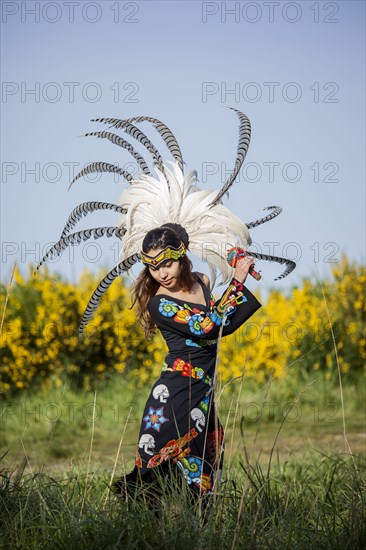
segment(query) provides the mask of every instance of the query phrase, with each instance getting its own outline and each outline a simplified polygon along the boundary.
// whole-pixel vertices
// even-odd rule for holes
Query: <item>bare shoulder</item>
[[[195,273],[204,283],[206,287],[210,290],[210,280],[208,276],[204,274],[199,272],[195,272]]]

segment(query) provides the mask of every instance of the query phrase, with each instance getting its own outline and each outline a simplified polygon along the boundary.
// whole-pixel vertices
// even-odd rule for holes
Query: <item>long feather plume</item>
[[[279,215],[282,211],[282,208],[278,206],[267,206],[269,207],[264,207],[263,210],[272,210],[272,212],[266,216],[258,220],[248,223],[246,223],[247,229],[251,229],[269,221],[273,219]]]
[[[106,292],[117,277],[122,273],[128,271],[139,259],[139,254],[135,254],[123,260],[108,273],[102,280],[94,291],[88,303],[83,315],[79,328],[79,336],[82,336],[84,329],[91,319],[96,309],[98,308],[101,297]]]
[[[211,207],[218,203],[221,199],[228,191],[231,186],[236,178],[243,163],[245,159],[250,142],[251,134],[251,125],[249,120],[247,116],[241,112],[233,108],[229,108],[236,112],[239,117],[240,121],[239,132],[239,141],[237,151],[237,156],[234,168],[232,173],[222,188],[212,202],[210,206]]]
[[[290,274],[296,267],[296,263],[286,258],[268,255],[247,250],[248,255],[258,259],[287,265],[287,267],[283,273],[278,277],[274,279],[275,281],[283,278]]]
[[[172,155],[177,162],[183,173],[184,169],[183,166],[184,164],[182,154],[177,140],[172,131],[161,121],[153,117],[141,116],[129,118],[124,121],[130,123],[147,121],[154,125],[155,128],[159,133],[163,139]]]
[[[102,173],[107,172],[116,173],[124,177],[128,182],[132,182],[133,178],[132,174],[125,170],[120,168],[117,166],[109,163],[101,162],[94,162],[85,166],[74,178],[70,184],[68,190],[69,190],[76,180],[85,175],[91,173],[97,172]]]
[[[89,132],[78,137],[95,136],[99,138],[106,138],[114,144],[122,148],[125,148],[135,159],[143,172],[146,174],[151,175],[151,173],[144,158],[135,150],[131,144],[116,134],[110,132],[104,131],[99,132]]]
[[[97,239],[104,236],[110,237],[115,236],[122,239],[126,229],[119,227],[112,227],[106,226],[104,227],[100,227],[84,230],[70,234],[60,240],[53,246],[50,249],[43,257],[35,269],[38,271],[42,264],[48,259],[57,257],[70,245],[75,245],[92,238]]]
[[[90,201],[88,202],[84,202],[76,206],[69,216],[63,229],[60,239],[64,238],[82,218],[86,216],[90,213],[99,210],[113,210],[122,214],[124,214],[128,211],[122,206],[116,205],[112,203],[104,202]]]
[[[153,159],[153,164],[160,170],[164,173],[163,161],[161,156],[159,152],[155,147],[150,140],[140,129],[126,121],[113,118],[98,118],[96,119],[91,119],[91,121],[96,122],[100,122],[105,124],[109,124],[117,129],[121,129],[130,135],[141,143],[147,148],[151,155]]]

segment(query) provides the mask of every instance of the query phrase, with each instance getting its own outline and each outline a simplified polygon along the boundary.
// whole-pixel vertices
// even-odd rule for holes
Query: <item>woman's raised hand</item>
[[[255,262],[254,258],[248,257],[250,256],[246,256],[242,258],[240,258],[237,260],[235,269],[234,274],[234,278],[238,281],[242,283],[245,281],[247,276],[250,269],[250,268],[254,266]]]

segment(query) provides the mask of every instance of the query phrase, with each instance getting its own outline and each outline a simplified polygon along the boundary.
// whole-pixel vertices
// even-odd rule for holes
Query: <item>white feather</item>
[[[118,203],[127,209],[127,214],[120,217],[119,222],[119,227],[124,227],[126,231],[121,243],[120,259],[141,251],[143,239],[148,231],[169,222],[181,224],[186,230],[190,239],[189,250],[203,261],[207,261],[211,274],[211,288],[215,283],[218,270],[222,277],[222,283],[226,283],[231,278],[233,270],[227,262],[226,255],[229,248],[236,245],[246,249],[251,243],[249,232],[245,224],[227,208],[220,203],[210,207],[217,194],[217,190],[202,190],[197,187],[197,171],[191,171],[185,177],[177,163],[169,163],[169,167],[164,165],[166,175],[155,168],[156,177],[142,174],[139,179],[133,181],[121,194]]]

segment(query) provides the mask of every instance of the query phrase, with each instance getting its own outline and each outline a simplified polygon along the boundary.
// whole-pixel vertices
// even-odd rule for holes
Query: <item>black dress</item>
[[[222,466],[223,452],[223,429],[215,413],[214,400],[214,381],[217,352],[217,340],[222,330],[222,336],[229,335],[239,328],[261,305],[249,290],[234,278],[219,300],[215,302],[203,282],[199,279],[206,301],[206,306],[175,298],[169,295],[157,294],[150,299],[148,306],[153,321],[158,327],[166,341],[169,350],[160,377],[153,386],[145,407],[140,430],[135,470],[125,477],[125,483],[134,482],[137,478],[148,482],[154,480],[154,472],[171,463],[176,465],[195,494],[211,493],[217,475]]]

